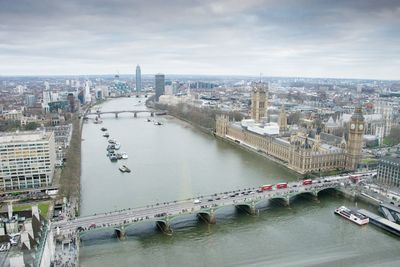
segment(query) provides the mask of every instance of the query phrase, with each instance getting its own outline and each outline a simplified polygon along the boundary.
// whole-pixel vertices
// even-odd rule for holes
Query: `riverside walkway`
[[[155,222],[157,226],[163,233],[172,234],[171,221],[180,216],[187,214],[196,214],[199,219],[211,224],[215,223],[215,211],[221,207],[232,206],[249,214],[254,215],[258,213],[258,205],[264,202],[269,201],[278,202],[284,205],[289,205],[291,201],[300,196],[308,197],[317,199],[319,193],[325,190],[338,188],[345,183],[348,182],[351,175],[343,176],[331,176],[313,180],[312,184],[304,185],[300,182],[292,182],[287,184],[287,188],[282,188],[278,189],[275,185],[271,190],[262,191],[257,188],[249,188],[238,190],[224,192],[200,197],[162,203],[157,203],[143,207],[127,209],[81,217],[72,220],[55,222],[52,225],[56,236],[65,236],[80,232],[89,231],[100,228],[113,228],[119,238],[125,237],[125,228],[140,221],[150,221]],[[357,173],[357,175],[368,176],[375,174],[373,172]]]

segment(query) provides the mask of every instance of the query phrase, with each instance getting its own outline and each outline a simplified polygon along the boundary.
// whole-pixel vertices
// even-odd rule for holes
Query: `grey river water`
[[[288,207],[269,205],[256,217],[241,214],[229,207],[217,210],[217,221],[215,225],[198,224],[194,218],[182,218],[173,223],[174,235],[166,236],[157,232],[152,224],[138,224],[136,234],[129,236],[123,241],[112,239],[103,240],[97,239],[82,242],[80,254],[80,266],[400,266],[400,239],[369,225],[360,227],[333,214],[333,209],[341,205],[363,207],[374,211],[374,208],[362,203],[351,202],[331,192],[321,195],[318,201],[307,199],[297,199]],[[104,115],[102,124],[94,124],[90,121],[83,126],[81,196],[81,214],[86,215],[118,209],[141,206],[241,188],[298,180],[298,175],[275,163],[216,139],[193,128],[185,123],[169,117],[156,117],[164,125],[158,126],[146,121],[147,113],[134,118],[132,114],[120,114],[117,119],[112,115]],[[112,137],[121,143],[121,150],[129,155],[129,159],[112,164],[106,156],[107,139],[102,136],[101,127],[106,127]],[[113,110],[144,109],[144,99],[125,98],[108,101],[101,106],[102,111]],[[131,169],[131,173],[119,173],[118,166],[124,163]]]

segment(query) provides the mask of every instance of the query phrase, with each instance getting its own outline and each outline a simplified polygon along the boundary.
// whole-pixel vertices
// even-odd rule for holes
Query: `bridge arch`
[[[126,235],[123,225],[121,228],[114,228],[115,233],[117,238],[120,240],[121,240],[125,239],[125,235]]]
[[[255,215],[256,213],[256,209],[254,204],[240,203],[242,204],[236,204],[235,207],[239,210],[244,212],[250,215]]]
[[[157,220],[156,223],[156,227],[163,233],[168,235],[172,235],[173,231],[169,222],[165,220]]]
[[[336,187],[327,187],[322,189],[318,191],[317,192],[318,197],[321,193],[322,194],[329,192],[335,192],[337,191]]]
[[[302,198],[315,200],[317,198],[317,194],[312,191],[302,191],[304,192],[300,192],[291,196],[289,200],[290,202],[291,203],[297,199]]]
[[[285,197],[281,196],[277,196],[275,197],[271,197],[269,200],[270,203],[277,204],[283,206],[289,206],[289,199]]]
[[[197,213],[197,218],[209,224],[215,224],[216,222],[216,220],[215,215],[213,211],[201,211]]]

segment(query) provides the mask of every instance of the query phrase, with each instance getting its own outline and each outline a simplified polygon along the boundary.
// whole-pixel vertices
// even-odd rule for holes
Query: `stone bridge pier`
[[[248,203],[236,204],[235,207],[239,210],[244,212],[250,215],[256,215],[260,212],[258,211],[260,210],[256,209],[256,206],[254,202],[250,203]]]
[[[159,230],[163,233],[167,235],[172,235],[173,231],[171,227],[170,222],[167,220],[158,220],[157,222],[156,220],[156,225]]]
[[[134,112],[134,117],[137,118],[137,112]]]
[[[150,113],[151,117],[154,117],[154,112],[152,112]]]
[[[202,211],[198,213],[197,212],[197,216],[200,220],[205,222],[209,224],[214,224],[216,223],[216,219],[214,210],[209,210],[211,211]]]
[[[115,228],[115,232],[118,239],[120,240],[124,240],[126,236],[125,228],[124,225],[122,225],[118,228]]]
[[[115,114],[115,118],[118,118],[118,115],[120,114],[116,113]]]

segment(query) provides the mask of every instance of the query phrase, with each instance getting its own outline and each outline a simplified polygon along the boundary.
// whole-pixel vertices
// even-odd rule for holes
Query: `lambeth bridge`
[[[274,186],[271,190],[262,191],[257,188],[249,188],[220,193],[177,201],[158,203],[144,207],[136,208],[132,208],[77,218],[73,220],[54,222],[52,226],[56,235],[60,237],[67,236],[72,234],[79,233],[81,237],[87,233],[97,231],[103,228],[113,231],[116,236],[122,240],[125,236],[127,227],[144,222],[153,222],[161,232],[170,235],[173,231],[171,224],[172,221],[180,216],[192,214],[197,216],[198,220],[211,224],[216,223],[215,212],[217,209],[228,206],[233,206],[246,213],[252,215],[257,215],[259,212],[259,207],[262,202],[277,202],[282,205],[289,206],[290,202],[299,197],[304,197],[313,199],[317,199],[320,193],[327,190],[338,190],[341,186],[350,183],[351,174],[343,176],[331,176],[313,180],[312,184],[305,185],[301,182],[296,182],[288,183],[286,188],[279,189]],[[374,175],[373,171],[356,174],[360,177],[371,177]]]
[[[157,111],[157,112],[153,110],[127,110],[109,111],[102,111],[98,110],[95,112],[88,111],[85,115],[86,117],[90,115],[95,115],[100,118],[102,116],[100,115],[109,114],[114,114],[115,118],[118,118],[119,114],[124,113],[130,113],[134,115],[134,117],[137,117],[137,114],[142,113],[148,113],[152,117],[155,115],[165,115],[166,113],[166,111]]]

